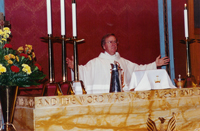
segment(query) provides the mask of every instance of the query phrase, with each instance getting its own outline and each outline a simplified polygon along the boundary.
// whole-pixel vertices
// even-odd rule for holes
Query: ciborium
[[[181,78],[181,76],[180,74],[178,79],[174,79],[174,81],[177,87],[180,88],[184,88],[186,83],[186,79],[185,78]]]

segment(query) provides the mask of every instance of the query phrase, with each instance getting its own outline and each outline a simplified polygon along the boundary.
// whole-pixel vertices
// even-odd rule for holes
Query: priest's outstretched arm
[[[155,63],[156,61],[156,66],[158,67],[166,65],[168,65],[170,61],[170,59],[166,56],[162,58],[161,59],[161,55],[160,55],[156,58]],[[75,57],[71,56],[71,59],[67,57],[66,60],[66,62],[69,68],[73,70],[74,70],[74,58]]]

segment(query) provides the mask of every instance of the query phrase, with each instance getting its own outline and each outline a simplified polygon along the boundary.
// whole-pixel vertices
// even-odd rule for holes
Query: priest
[[[87,93],[87,94],[104,93],[109,93],[111,76],[111,63],[114,63],[114,61],[118,62],[121,68],[122,75],[121,78],[122,91],[127,91],[131,78],[131,76],[134,71],[141,70],[148,70],[157,69],[157,67],[161,66],[166,65],[168,64],[170,60],[167,56],[162,58],[161,58],[160,54],[155,61],[149,64],[141,65],[139,65],[128,60],[120,56],[121,55],[117,52],[118,42],[118,41],[115,35],[116,34],[107,34],[102,38],[101,43],[101,45],[104,50],[104,53],[99,53],[101,54],[97,57],[91,60],[85,65],[80,65],[78,66],[79,74],[79,80],[82,80],[85,86]],[[72,69],[72,75],[73,77],[74,63],[73,57],[72,55],[72,59],[66,58],[66,60],[68,67]]]

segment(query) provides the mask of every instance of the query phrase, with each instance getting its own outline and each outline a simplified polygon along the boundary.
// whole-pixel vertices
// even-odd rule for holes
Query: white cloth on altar
[[[88,94],[105,93],[109,93],[110,86],[111,72],[111,63],[114,63],[114,61],[117,61],[122,69],[122,71],[124,74],[124,80],[123,78],[124,83],[122,84],[123,86],[124,91],[128,90],[128,88],[131,78],[132,72],[138,70],[147,70],[156,69],[156,63],[154,62],[149,64],[143,65],[139,65],[132,62],[128,60],[121,57],[120,56],[118,52],[115,53],[115,55],[110,55],[106,52],[104,53],[99,53],[101,54],[97,57],[91,60],[85,65],[79,65],[79,80],[82,80],[85,86],[87,93]],[[72,74],[72,78],[73,80],[73,76]]]
[[[129,89],[130,90],[134,89],[134,91],[152,90],[157,89],[161,89],[176,88],[172,83],[171,79],[170,79],[168,74],[165,69],[159,69],[155,70],[151,70],[141,71],[136,71],[132,73],[131,82],[130,80]]]
[[[79,94],[83,94],[82,91],[82,87],[80,82],[73,82],[72,88],[74,93],[77,95]]]

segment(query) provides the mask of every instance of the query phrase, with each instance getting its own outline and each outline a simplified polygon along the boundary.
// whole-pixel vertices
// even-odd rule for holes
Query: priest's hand
[[[161,59],[161,55],[159,55],[156,59],[156,63],[157,67],[167,65],[169,64],[170,59],[166,56],[162,58]]]
[[[69,68],[72,68],[70,69],[74,70],[74,57],[73,56],[71,57],[72,59],[67,58],[69,57],[66,58],[66,62]]]

